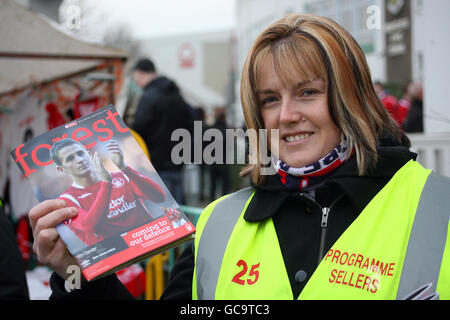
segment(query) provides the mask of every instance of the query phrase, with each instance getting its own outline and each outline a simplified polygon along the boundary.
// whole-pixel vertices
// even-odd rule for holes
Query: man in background
[[[179,141],[171,141],[172,132],[176,129],[181,128],[189,130],[192,134],[193,128],[193,117],[191,108],[184,100],[177,85],[171,80],[163,76],[157,74],[155,66],[151,60],[145,58],[138,61],[134,68],[133,74],[133,78],[137,85],[144,89],[140,99],[134,118],[132,129],[142,136],[148,148],[152,164],[178,203],[183,203],[183,196],[182,187],[183,183],[182,174],[183,164],[175,165],[171,159],[171,150]]]
[[[403,127],[404,131],[410,133],[421,133],[424,131],[423,118],[424,118],[423,113],[423,88],[421,82],[416,82],[410,84],[408,88],[408,92],[411,100],[411,106]]]

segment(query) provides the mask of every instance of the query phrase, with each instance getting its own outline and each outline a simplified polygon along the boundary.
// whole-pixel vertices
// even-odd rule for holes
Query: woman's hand
[[[69,253],[66,246],[58,234],[55,227],[59,224],[76,216],[77,212],[76,208],[67,206],[64,200],[58,199],[54,199],[41,202],[30,210],[29,215],[30,222],[32,229],[34,238],[33,249],[41,263],[49,266],[59,275],[66,280],[70,274],[67,274],[67,268],[71,265],[76,265],[75,259]]]

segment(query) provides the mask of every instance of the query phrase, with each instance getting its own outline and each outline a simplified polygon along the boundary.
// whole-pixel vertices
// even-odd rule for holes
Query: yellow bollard
[[[146,280],[146,285],[145,300],[158,300],[162,294],[164,289],[164,272],[163,265],[164,267],[164,262],[168,260],[169,256],[169,252],[167,251],[157,255],[149,259],[147,262],[145,270]]]

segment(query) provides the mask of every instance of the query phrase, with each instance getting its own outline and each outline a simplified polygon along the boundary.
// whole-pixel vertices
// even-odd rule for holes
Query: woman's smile
[[[287,164],[293,167],[300,167],[308,165],[322,158],[332,151],[339,143],[341,139],[341,133],[333,121],[329,112],[326,85],[325,81],[321,79],[310,80],[301,78],[301,76],[282,81],[275,69],[272,59],[268,56],[262,65],[258,75],[258,96],[260,103],[260,108],[265,128],[268,130],[279,129],[279,141],[271,141],[271,151]]]

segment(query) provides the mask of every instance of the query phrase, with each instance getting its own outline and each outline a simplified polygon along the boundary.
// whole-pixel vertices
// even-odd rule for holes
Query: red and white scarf
[[[347,142],[345,140],[337,146],[326,156],[311,164],[300,168],[295,168],[288,165],[282,161],[273,157],[272,161],[283,184],[290,190],[301,190],[305,188],[310,187],[323,181],[332,173],[332,171],[346,161],[348,148]]]

